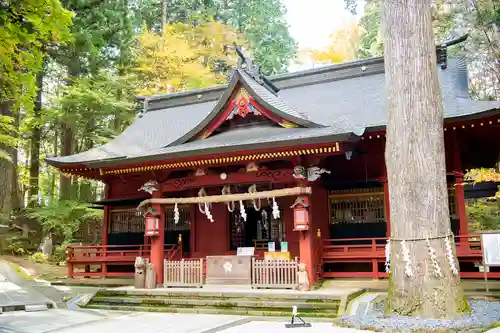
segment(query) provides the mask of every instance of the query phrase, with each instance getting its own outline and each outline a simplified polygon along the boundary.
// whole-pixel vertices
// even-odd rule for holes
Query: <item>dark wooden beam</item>
[[[243,184],[266,183],[293,183],[296,181],[293,177],[293,169],[281,169],[277,170],[264,170],[253,172],[238,172],[226,174],[226,178],[220,176],[222,174],[210,174],[202,176],[190,176],[182,178],[170,179],[161,184],[161,190],[164,192],[174,192],[183,191],[187,189],[215,186],[221,186],[229,184],[235,184],[239,185]]]

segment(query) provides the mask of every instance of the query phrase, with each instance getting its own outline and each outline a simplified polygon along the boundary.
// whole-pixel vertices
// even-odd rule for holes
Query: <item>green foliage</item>
[[[136,71],[140,79],[141,90],[138,92],[142,95],[156,94],[189,89],[206,87],[221,83],[227,78],[219,73],[217,65],[221,62],[235,65],[235,57],[231,57],[226,51],[226,46],[235,43],[242,45],[244,41],[240,35],[233,29],[222,23],[213,21],[209,21],[195,26],[191,24],[176,23],[167,25],[162,34],[144,31],[138,38],[137,65]]]
[[[464,175],[464,179],[467,180],[475,182],[473,183],[492,182],[500,182],[500,173],[496,172],[496,170],[492,168],[477,168],[479,169],[474,169],[468,170],[468,172]]]
[[[14,255],[26,255],[27,253],[27,251],[24,246],[24,242],[20,241],[16,239],[11,239],[11,242],[7,247],[8,252]]]
[[[12,134],[17,132],[17,129],[11,124],[15,121],[11,116],[0,115],[0,141],[4,146],[11,147],[15,146],[17,140]],[[7,151],[0,149],[0,159],[4,159],[9,161],[13,160]]]
[[[250,51],[255,61],[260,65],[263,72],[270,75],[285,72],[291,60],[296,57],[297,49],[296,42],[290,34],[288,25],[285,19],[286,9],[282,0],[174,0],[168,1],[167,16],[169,23],[198,24],[209,21],[213,17],[216,21],[230,25],[242,34],[249,43]],[[161,32],[161,20],[163,0],[143,0],[136,3],[136,19],[142,24],[146,24],[149,30],[156,32]]]
[[[469,219],[469,223],[474,230],[500,230],[500,205],[497,200],[485,199],[476,199],[474,200],[469,200],[466,207]]]
[[[74,80],[72,85],[61,88],[61,97],[57,99],[58,107],[52,110],[53,114],[57,120],[74,125],[77,131],[76,135],[80,140],[80,147],[88,149],[95,145],[100,145],[106,142],[111,138],[118,134],[115,129],[109,126],[109,119],[116,117],[122,122],[128,121],[132,118],[134,110],[134,103],[133,99],[136,80],[132,75],[121,76],[106,71],[102,71],[97,74],[87,77],[78,78]],[[72,112],[63,112],[63,110],[71,110]]]
[[[73,201],[53,201],[47,205],[29,210],[28,216],[39,221],[45,231],[50,232],[54,232],[58,235],[62,236],[66,242],[70,242],[73,238],[74,234],[78,231],[81,224],[87,221],[102,221],[103,217],[103,211],[90,208],[87,204]]]
[[[52,256],[50,257],[50,261],[58,263],[61,262],[66,261],[67,257],[67,245],[65,244],[61,244],[63,245],[59,245],[55,246]]]
[[[40,70],[44,53],[48,47],[67,41],[69,37],[69,27],[71,23],[72,16],[71,12],[63,8],[58,0],[45,0],[41,2],[37,0],[29,0],[11,1],[7,0],[0,3],[0,56],[0,103],[13,100],[27,110],[33,106],[33,99],[36,91],[35,84],[35,75]]]
[[[29,260],[35,263],[46,263],[48,262],[48,258],[47,257],[44,253],[40,252],[36,252],[29,256]]]
[[[297,44],[289,32],[285,18],[286,10],[281,0],[235,0],[229,2],[227,14],[227,22],[233,26],[244,35],[249,42],[253,57],[255,62],[260,65],[262,72],[268,75],[285,72],[291,59],[295,58],[297,51]]]
[[[359,22],[363,32],[360,39],[360,47],[359,52],[360,58],[367,58],[377,56],[381,56],[383,53],[383,41],[380,26],[381,28],[381,14],[382,0],[365,0],[364,13]]]

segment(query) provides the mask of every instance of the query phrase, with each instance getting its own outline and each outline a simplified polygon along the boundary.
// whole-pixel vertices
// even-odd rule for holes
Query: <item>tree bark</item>
[[[74,126],[73,121],[66,119],[61,123],[61,129],[60,156],[65,156],[72,155],[74,150],[73,146],[74,132]],[[61,174],[60,177],[60,183],[59,196],[61,200],[69,200],[73,199],[72,192],[72,180],[69,176]],[[80,75],[80,64],[78,54],[74,54],[68,66],[68,73],[69,79],[65,82],[68,86],[72,85],[74,80]],[[65,114],[67,115],[74,111],[66,109]]]
[[[43,74],[43,67],[36,77],[36,83],[38,89],[34,107],[34,120],[35,124],[32,129],[31,133],[30,148],[30,156],[29,179],[28,202],[28,207],[33,207],[38,203],[39,185],[40,155],[41,129],[41,117],[42,103],[43,81],[44,72]]]
[[[431,0],[385,0],[383,19],[386,87],[388,98],[388,112],[387,141],[385,155],[389,185],[391,226],[391,270],[388,305],[389,312],[407,315],[418,315],[427,317],[452,318],[469,309],[460,285],[459,273],[453,275],[452,266],[446,255],[446,236],[452,234],[448,206],[443,127],[443,109],[437,73],[436,55],[431,18]],[[436,276],[436,270],[429,254],[428,237],[432,248],[436,251],[437,260],[442,276]],[[458,268],[454,239],[448,237],[451,243],[453,264]],[[409,249],[409,260],[405,260],[403,248]],[[404,268],[409,268],[412,276],[407,275]]]
[[[163,34],[167,25],[167,7],[168,3],[166,2],[169,0],[163,0],[162,3],[162,32]]]
[[[19,164],[18,145],[17,143],[15,146],[10,148],[12,160],[11,169],[11,207],[13,211],[18,211],[24,206],[24,202],[21,200],[19,179],[18,175],[17,168]],[[18,139],[19,138],[20,116],[20,112],[18,109],[17,112],[13,112],[14,121],[14,125],[17,132],[13,136]]]
[[[0,214],[10,214],[12,210],[12,202],[11,198],[12,190],[12,182],[13,166],[12,161],[0,158],[0,187],[1,191],[0,200]],[[0,115],[5,116],[12,116],[11,107],[11,103],[7,101],[0,103]],[[12,148],[1,143],[0,144],[0,149],[12,155]]]

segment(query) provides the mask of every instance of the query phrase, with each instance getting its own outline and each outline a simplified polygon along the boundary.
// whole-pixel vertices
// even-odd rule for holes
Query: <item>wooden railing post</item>
[[[179,259],[183,258],[183,245],[182,234],[179,234],[178,238],[179,258]]]
[[[372,241],[372,275],[373,279],[379,279],[378,264],[377,254],[376,245],[376,239],[373,238],[371,241]]]
[[[72,247],[68,247],[67,254],[67,260],[68,274],[68,278],[73,278],[73,264],[71,261],[73,257],[74,253],[74,249]]]

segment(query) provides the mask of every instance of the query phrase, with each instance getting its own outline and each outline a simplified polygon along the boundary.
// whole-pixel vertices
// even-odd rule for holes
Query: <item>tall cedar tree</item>
[[[391,205],[391,273],[388,299],[389,311],[400,314],[442,318],[455,318],[468,309],[460,283],[455,245],[451,232],[446,177],[443,123],[443,108],[437,72],[434,35],[432,27],[431,0],[385,0],[382,20],[384,37],[385,71],[388,108],[387,140],[385,154]],[[429,244],[435,251],[442,276],[438,276],[429,254]],[[448,253],[446,243],[448,239],[452,253]]]

